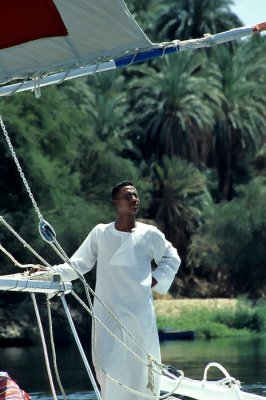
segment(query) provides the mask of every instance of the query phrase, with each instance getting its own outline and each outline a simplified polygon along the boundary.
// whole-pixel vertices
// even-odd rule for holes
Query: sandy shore
[[[198,309],[202,311],[202,310],[207,309],[220,309],[233,308],[236,306],[238,299],[177,299],[175,300],[171,299],[167,299],[161,298],[163,299],[155,299],[154,302],[156,313],[157,315],[172,316],[177,316],[181,314],[185,311]]]

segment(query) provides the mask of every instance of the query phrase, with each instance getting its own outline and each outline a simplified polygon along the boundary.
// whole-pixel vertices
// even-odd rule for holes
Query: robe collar
[[[136,260],[135,254],[133,249],[136,245],[136,236],[137,224],[135,230],[131,232],[125,232],[119,231],[115,229],[115,223],[112,223],[110,227],[113,233],[119,236],[121,236],[128,233],[128,237],[126,238],[110,260],[110,264],[113,265],[126,265],[130,261],[130,265],[135,264],[135,258]]]

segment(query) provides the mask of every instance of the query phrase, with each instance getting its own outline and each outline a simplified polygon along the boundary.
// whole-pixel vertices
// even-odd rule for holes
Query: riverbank
[[[170,295],[157,297],[154,301],[157,319],[158,328],[167,328],[171,327],[180,331],[195,331],[196,338],[221,338],[243,336],[248,337],[262,335],[266,333],[266,300],[254,301],[250,301],[243,299],[173,299]],[[22,308],[12,305],[0,308],[0,347],[33,345],[39,343],[40,339],[37,324],[32,305],[29,304],[23,308],[28,312],[21,312]],[[57,302],[51,304],[53,315],[53,324],[55,341],[60,345],[67,344],[72,342],[72,336],[71,332],[68,328],[63,310]],[[81,338],[87,342],[91,319],[83,309],[71,307],[71,312],[78,330]],[[49,336],[48,331],[46,308],[44,304],[41,304],[41,311],[42,319],[47,336]]]
[[[246,337],[266,334],[266,301],[252,301],[244,299],[172,299],[169,297],[162,297],[154,300],[157,319],[158,328],[171,328],[183,331],[193,330],[196,334],[196,338],[216,338],[246,336]]]

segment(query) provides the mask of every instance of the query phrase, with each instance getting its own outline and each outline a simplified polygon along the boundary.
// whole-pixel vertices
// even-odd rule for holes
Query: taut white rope
[[[52,393],[53,397],[54,400],[57,400],[57,398],[55,390],[53,381],[50,367],[49,360],[46,343],[42,325],[40,316],[36,300],[35,294],[31,292],[31,296],[33,303],[39,329],[42,343],[44,354],[46,365],[48,376]]]
[[[156,367],[160,367],[161,371],[160,372],[152,367],[152,365],[149,366],[149,360],[151,356],[144,350],[148,360],[143,359],[131,349],[114,334],[104,325],[102,321],[101,321],[94,315],[95,320],[100,323],[115,340],[116,340],[142,362],[143,362],[150,368],[150,373],[152,369],[152,371],[162,375],[162,371],[171,377],[174,377],[177,382],[176,386],[171,391],[164,395],[159,397],[158,396],[150,395],[140,392],[127,386],[116,380],[107,373],[102,366],[97,356],[97,360],[105,376],[114,383],[122,387],[126,390],[134,394],[142,397],[147,399],[154,400],[165,399],[169,396],[173,394],[177,389],[181,383],[184,376],[183,371],[178,371],[180,372],[180,376],[178,379],[167,371],[165,365],[158,363],[156,360],[152,359],[152,363],[155,363]],[[73,290],[72,294],[79,302],[92,316],[91,311],[83,301],[79,297]],[[127,329],[120,323],[122,328]]]
[[[64,400],[67,400],[67,397],[62,384],[59,373],[57,365],[57,361],[55,347],[53,333],[53,327],[52,320],[50,302],[49,297],[47,294],[46,304],[47,302],[48,319],[49,327],[50,339],[52,351],[53,363],[56,376],[58,384],[62,394]]]
[[[98,388],[93,375],[90,367],[83,349],[77,333],[70,313],[64,296],[61,292],[59,295],[61,299],[65,312],[75,340],[82,358],[84,364],[89,376],[94,389],[98,400],[101,400],[101,396]]]
[[[17,238],[23,245],[25,247],[33,254],[50,270],[52,270],[52,266],[42,257],[21,237],[5,220],[1,215],[0,218],[0,222]]]

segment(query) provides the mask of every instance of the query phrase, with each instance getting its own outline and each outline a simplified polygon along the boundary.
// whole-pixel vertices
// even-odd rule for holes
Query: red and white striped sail
[[[0,0],[0,97],[21,91],[34,89],[37,95],[39,87],[56,83],[76,77],[128,65],[167,54],[219,44],[246,36],[266,29],[266,22],[255,26],[238,28],[213,35],[207,34],[203,38],[188,40],[181,42],[177,40],[169,43],[152,43],[139,26],[132,16],[123,0]],[[16,80],[20,82],[10,85],[5,84]]]
[[[152,44],[133,18],[123,0],[7,0],[0,0],[0,83],[7,82],[17,78],[30,77],[81,66],[115,58],[122,55],[127,51],[133,51],[137,48],[151,48]]]

